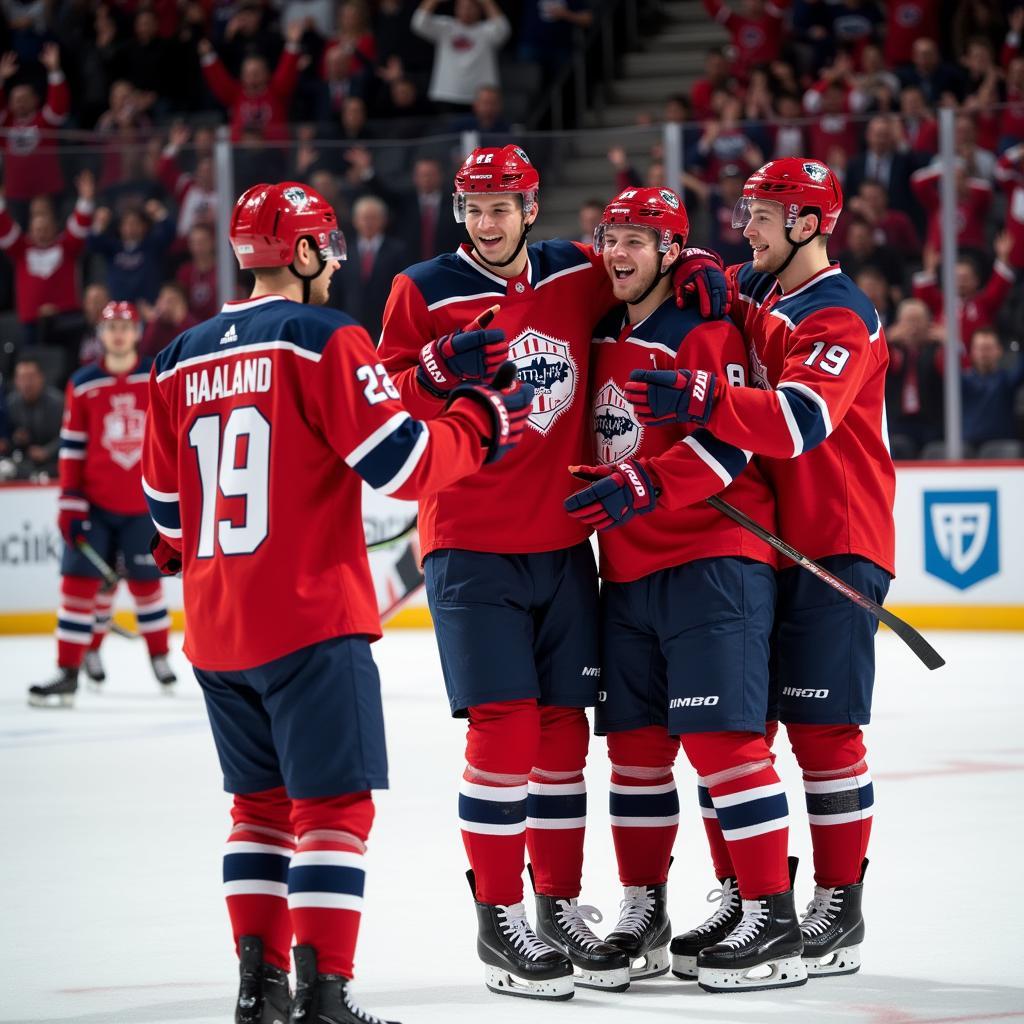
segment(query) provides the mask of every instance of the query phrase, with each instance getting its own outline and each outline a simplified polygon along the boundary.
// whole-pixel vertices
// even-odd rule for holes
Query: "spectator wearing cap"
[[[91,172],[83,172],[78,179],[78,200],[62,231],[58,231],[58,224],[51,204],[48,200],[39,201],[30,217],[27,233],[23,233],[6,208],[0,195],[0,246],[14,266],[17,316],[23,328],[25,342],[31,344],[36,340],[40,321],[46,318],[75,311],[80,308],[80,287],[78,258],[84,247],[93,218],[95,191],[95,183]]]
[[[143,305],[142,311],[147,323],[139,346],[139,356],[154,358],[180,333],[200,322],[190,312],[188,298],[183,288],[176,282],[167,282],[161,288],[154,306]]]
[[[466,109],[470,106],[478,88],[483,85],[500,85],[497,54],[510,35],[511,27],[495,0],[455,0],[454,17],[434,13],[440,0],[423,0],[413,14],[411,26],[414,33],[434,43],[435,55],[428,94],[430,100],[450,110]]]
[[[1015,400],[1017,391],[1024,383],[1024,359],[1019,354],[1011,369],[1003,366],[1004,348],[998,332],[993,327],[983,327],[976,330],[970,339],[970,367],[962,371],[962,408],[964,440],[973,445],[1000,440],[1019,440],[1015,414]]]
[[[98,210],[94,232],[88,236],[89,249],[103,256],[107,259],[107,284],[113,301],[155,302],[163,277],[163,260],[175,237],[175,221],[163,204],[156,200],[149,200],[143,209],[129,208],[121,215],[115,234],[106,230],[111,221],[110,211],[105,208]]]
[[[55,478],[57,472],[57,461],[60,442],[59,436],[63,411],[63,397],[57,389],[48,385],[39,359],[27,353],[18,359],[14,373],[14,387],[8,399],[8,412],[11,434],[11,458],[16,467],[15,476],[19,479]]]
[[[54,43],[49,43],[42,50],[40,60],[47,72],[47,95],[41,110],[38,96],[33,85],[23,82],[8,89],[10,80],[19,72],[18,58],[12,51],[0,57],[0,127],[3,131],[0,146],[3,156],[5,197],[17,219],[23,224],[28,201],[34,196],[47,195],[58,198],[64,187],[54,131],[63,124],[68,112],[70,97],[65,77],[61,69],[59,47]]]

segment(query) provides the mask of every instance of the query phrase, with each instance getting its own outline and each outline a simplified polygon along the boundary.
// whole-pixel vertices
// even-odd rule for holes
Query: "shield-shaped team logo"
[[[633,418],[631,405],[627,402],[622,391],[614,381],[608,380],[596,394],[593,411],[593,422],[597,460],[603,464],[616,463],[633,455],[639,448],[643,434],[643,427]]]
[[[924,498],[925,565],[926,572],[962,590],[966,589],[999,572],[999,511],[997,490],[979,491],[925,491]]]
[[[106,414],[103,421],[102,445],[109,451],[112,461],[126,470],[130,469],[141,459],[145,420],[145,412],[135,407],[135,394],[111,395],[111,411]]]
[[[533,385],[535,390],[532,410],[527,422],[542,434],[547,434],[558,417],[570,407],[573,401],[578,377],[578,369],[567,342],[555,339],[528,328],[510,343],[509,357],[516,365],[518,378]]]
[[[308,204],[308,196],[304,189],[296,186],[287,188],[283,192],[283,196],[294,208],[298,212],[302,212]]]

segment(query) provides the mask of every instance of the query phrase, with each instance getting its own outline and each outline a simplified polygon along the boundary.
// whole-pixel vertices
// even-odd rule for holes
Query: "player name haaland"
[[[220,364],[209,369],[203,368],[185,374],[185,399],[187,407],[193,405],[239,394],[265,392],[269,391],[271,383],[272,361],[267,356],[240,360],[232,365]]]

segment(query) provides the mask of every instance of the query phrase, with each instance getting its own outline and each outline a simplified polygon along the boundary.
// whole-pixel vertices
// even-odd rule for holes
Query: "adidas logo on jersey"
[[[239,340],[236,330],[235,325],[232,323],[220,340],[220,344],[222,345],[235,342]]]

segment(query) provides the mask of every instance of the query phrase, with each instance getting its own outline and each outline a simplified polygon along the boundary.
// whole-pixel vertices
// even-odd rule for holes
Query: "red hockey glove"
[[[633,370],[625,387],[625,397],[634,407],[641,424],[660,426],[679,422],[706,425],[712,410],[717,378],[715,373],[704,370],[690,371],[685,369],[676,371],[666,370]]]
[[[484,330],[500,307],[495,305],[483,313],[461,330],[444,336],[425,345],[420,353],[416,376],[423,388],[436,397],[445,398],[461,383],[483,383],[489,381],[508,358],[509,348],[504,332],[498,329]]]
[[[75,491],[62,491],[58,501],[58,528],[66,544],[72,547],[78,538],[84,536],[90,524],[88,518],[90,505],[82,493]]]
[[[683,250],[673,270],[673,283],[677,307],[683,308],[696,302],[701,316],[707,319],[720,319],[728,313],[735,296],[733,287],[724,273],[724,263],[717,254],[708,250],[692,247]]]
[[[505,361],[489,384],[461,384],[452,390],[449,405],[462,401],[474,405],[474,418],[489,449],[484,463],[497,462],[522,439],[527,419],[531,411],[534,392],[534,385],[517,380],[515,363]],[[480,416],[481,409],[486,415]]]
[[[625,524],[635,516],[651,512],[656,507],[656,490],[649,475],[637,460],[627,459],[620,463],[596,466],[572,466],[569,471],[579,479],[593,481],[590,486],[572,494],[563,503],[569,515],[598,530],[603,530]]]
[[[158,532],[152,538],[150,544],[150,552],[161,574],[167,576],[178,576],[182,570],[182,557],[181,552],[164,539]]]

